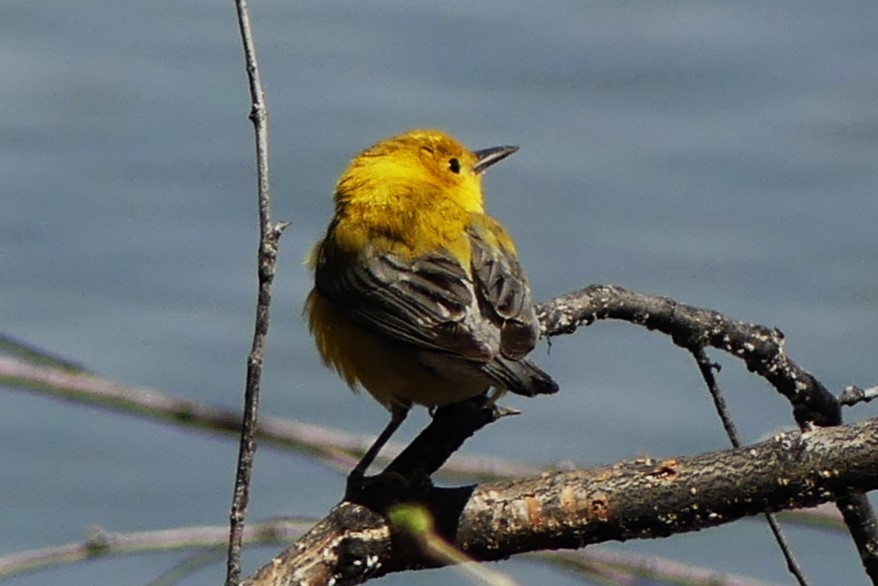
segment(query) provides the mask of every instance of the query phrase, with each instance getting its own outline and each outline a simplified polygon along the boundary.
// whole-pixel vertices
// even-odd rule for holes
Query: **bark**
[[[457,488],[421,487],[416,500],[431,512],[438,533],[473,560],[497,560],[528,551],[578,548],[603,541],[662,537],[719,525],[764,512],[811,506],[838,499],[852,489],[863,491],[878,488],[878,418],[858,424],[779,434],[765,442],[737,449],[663,460],[641,459],[601,468],[544,474],[538,477]],[[389,526],[382,512],[346,500],[338,505],[306,535],[243,583],[250,586],[354,584],[392,572],[444,564],[420,550],[418,540]],[[386,498],[381,506],[390,506]]]

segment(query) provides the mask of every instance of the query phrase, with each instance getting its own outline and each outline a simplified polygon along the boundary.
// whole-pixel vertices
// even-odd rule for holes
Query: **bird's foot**
[[[347,479],[344,500],[361,504],[375,510],[385,510],[396,503],[415,499],[416,495],[421,494],[433,486],[429,476],[416,470],[411,476],[407,476],[393,470],[386,470],[376,475],[366,476],[361,473],[351,473]]]

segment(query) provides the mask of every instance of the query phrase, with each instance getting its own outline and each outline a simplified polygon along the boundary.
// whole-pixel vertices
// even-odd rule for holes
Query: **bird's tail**
[[[556,393],[560,388],[550,375],[541,369],[534,363],[526,359],[514,361],[503,357],[496,357],[483,367],[486,373],[497,382],[497,386],[516,394],[527,396]]]

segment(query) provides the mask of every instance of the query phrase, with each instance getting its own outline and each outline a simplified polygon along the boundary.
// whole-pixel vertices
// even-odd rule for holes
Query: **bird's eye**
[[[449,170],[454,173],[459,174],[461,170],[461,166],[459,160],[456,158],[451,158],[449,161]]]

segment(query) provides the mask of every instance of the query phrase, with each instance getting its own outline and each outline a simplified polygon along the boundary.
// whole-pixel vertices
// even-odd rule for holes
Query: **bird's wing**
[[[500,332],[500,351],[503,356],[514,360],[521,359],[535,347],[539,334],[539,325],[530,288],[526,278],[512,248],[511,240],[499,223],[486,216],[477,216],[468,228],[472,251],[472,271],[483,319],[493,322]]]
[[[478,318],[475,284],[465,268],[446,251],[439,251],[409,259],[390,253],[378,254],[366,247],[354,261],[332,266],[331,258],[318,259],[315,279],[318,292],[352,320],[370,330],[418,347],[450,353],[479,362],[487,362],[496,355],[499,344],[499,330],[494,325],[492,333]]]

